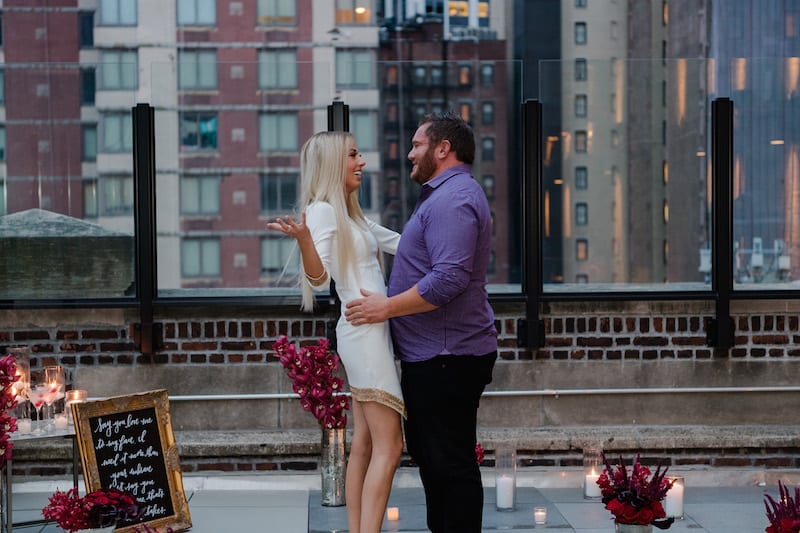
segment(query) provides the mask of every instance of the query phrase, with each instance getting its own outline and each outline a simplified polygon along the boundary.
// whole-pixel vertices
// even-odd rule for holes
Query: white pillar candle
[[[399,520],[399,508],[397,507],[388,507],[386,512],[387,516],[387,520],[391,521],[395,521]]]
[[[601,490],[597,482],[599,478],[599,474],[594,473],[590,473],[585,475],[584,490],[584,496],[588,498],[601,497]]]
[[[496,478],[496,491],[497,507],[501,509],[511,509],[514,505],[514,480],[512,476],[508,475],[502,475]]]
[[[683,478],[674,478],[675,480],[672,486],[666,495],[664,509],[665,507],[666,518],[682,518],[684,514],[684,483]]]
[[[18,429],[16,430],[21,434],[29,434],[32,430],[32,424],[31,419],[26,418],[24,419],[17,419],[17,425]]]
[[[546,523],[547,511],[546,507],[534,507],[534,521],[536,525],[541,525]]]
[[[68,423],[66,414],[60,413],[55,415],[54,424],[56,428],[63,429],[67,427]]]

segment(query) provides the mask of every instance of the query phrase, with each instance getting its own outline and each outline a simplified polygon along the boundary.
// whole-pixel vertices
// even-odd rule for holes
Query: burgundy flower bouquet
[[[136,520],[139,516],[140,511],[138,503],[133,496],[115,489],[101,489],[90,493],[83,497],[79,496],[77,488],[72,488],[65,492],[58,490],[49,498],[49,503],[42,509],[42,514],[45,519],[56,522],[62,529],[71,533],[83,529],[91,529],[109,527]]]
[[[338,371],[339,357],[329,350],[329,342],[325,339],[321,339],[314,345],[303,347],[298,351],[295,345],[285,336],[280,336],[273,346],[278,355],[281,363],[293,383],[293,391],[299,395],[301,405],[305,411],[311,412],[323,428],[330,429],[346,428],[347,418],[345,411],[350,407],[349,397],[341,394],[343,387],[343,380],[334,374]]]
[[[2,393],[0,396],[0,468],[4,467],[7,460],[11,459],[12,451],[11,433],[17,430],[17,425],[16,418],[7,413],[17,405],[16,394],[12,385],[19,380],[20,376],[16,374],[16,360],[14,356],[9,355],[0,358],[0,387],[2,387]]]
[[[620,524],[652,525],[660,529],[668,529],[674,521],[674,517],[667,520],[665,511],[661,503],[673,482],[665,478],[667,467],[662,472],[660,464],[653,475],[648,468],[640,464],[640,459],[638,454],[629,473],[621,456],[618,464],[612,467],[605,455],[601,454],[605,467],[596,483],[600,486],[602,501],[613,516],[615,521]]]
[[[794,497],[791,496],[788,488],[779,481],[779,501],[777,501],[769,495],[765,496],[766,515],[770,524],[765,530],[766,533],[800,533],[800,488],[795,488]]]

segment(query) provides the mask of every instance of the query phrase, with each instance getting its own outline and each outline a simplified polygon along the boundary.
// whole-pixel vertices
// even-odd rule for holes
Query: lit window
[[[219,240],[215,238],[199,239],[184,239],[181,243],[181,268],[183,277],[216,277],[220,275],[220,244]]]
[[[217,148],[217,117],[215,113],[184,112],[180,116],[180,142],[182,151],[215,151]]]
[[[471,84],[471,68],[468,66],[460,66],[458,70],[459,74],[458,80],[460,86],[466,86]]]
[[[179,51],[179,89],[215,89],[217,86],[217,70],[216,51],[212,50],[197,51],[185,50]]]
[[[471,112],[471,104],[466,102],[462,102],[459,106],[459,113],[462,119],[468,123],[472,121]]]
[[[576,239],[576,260],[580,261],[584,261],[588,259],[588,239]]]
[[[336,0],[336,22],[339,24],[370,24],[372,20],[371,0]]]
[[[216,0],[178,0],[177,7],[177,24],[180,26],[186,25],[203,26],[214,26],[216,23]]]
[[[296,50],[268,50],[259,52],[259,87],[263,89],[293,89],[297,88],[297,55]]]
[[[386,67],[386,86],[396,86],[398,81],[398,67],[394,65]]]
[[[181,213],[188,215],[210,215],[219,213],[219,187],[220,179],[216,176],[185,176],[181,178],[180,201]]]

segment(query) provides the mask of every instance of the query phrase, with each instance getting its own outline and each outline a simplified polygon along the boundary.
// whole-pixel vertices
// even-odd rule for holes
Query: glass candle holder
[[[29,348],[25,346],[19,346],[15,347],[10,347],[6,349],[7,355],[14,356],[16,363],[16,375],[20,377],[10,386],[18,403],[21,404],[27,401],[27,392],[30,386],[30,355]]]
[[[73,390],[66,391],[65,404],[65,409],[67,417],[67,421],[69,425],[74,424],[73,416],[71,406],[74,403],[78,403],[85,402],[89,396],[87,390],[77,389]]]
[[[515,509],[516,489],[516,450],[512,448],[502,447],[495,450],[495,473],[496,505],[498,511],[511,511]]]
[[[601,492],[600,488],[597,484],[602,468],[600,450],[596,448],[585,448],[583,451],[583,465],[584,469],[583,492],[584,498],[589,499],[601,498]]]
[[[665,496],[664,507],[667,518],[684,519],[684,490],[685,486],[683,477],[676,476],[667,478],[674,483]]]
[[[546,507],[542,507],[536,506],[538,507],[534,507],[534,521],[535,525],[542,525],[546,524],[547,518],[547,511]]]

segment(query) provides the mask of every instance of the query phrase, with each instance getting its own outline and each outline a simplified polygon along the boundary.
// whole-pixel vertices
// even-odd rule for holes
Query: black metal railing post
[[[733,288],[733,217],[732,194],[734,105],[730,98],[717,98],[712,103],[712,240],[712,288],[715,298],[715,317],[709,321],[707,332],[707,344],[726,353],[735,343],[735,326],[730,315],[730,305]]]
[[[156,252],[155,183],[155,141],[154,108],[147,104],[141,103],[132,108],[133,144],[135,252],[136,295],[140,308],[140,323],[132,325],[134,343],[143,354],[152,354],[162,346],[162,336],[161,325],[153,323],[154,309],[154,301],[157,292],[156,261]]]
[[[522,263],[522,291],[525,296],[526,308],[526,319],[518,319],[517,327],[518,345],[536,350],[544,345],[545,335],[544,323],[540,316],[540,298],[543,289],[542,266],[542,252],[541,213],[540,209],[542,178],[542,103],[535,100],[527,100],[522,105],[522,170],[521,189],[523,226],[520,233],[521,244],[523,248]]]

